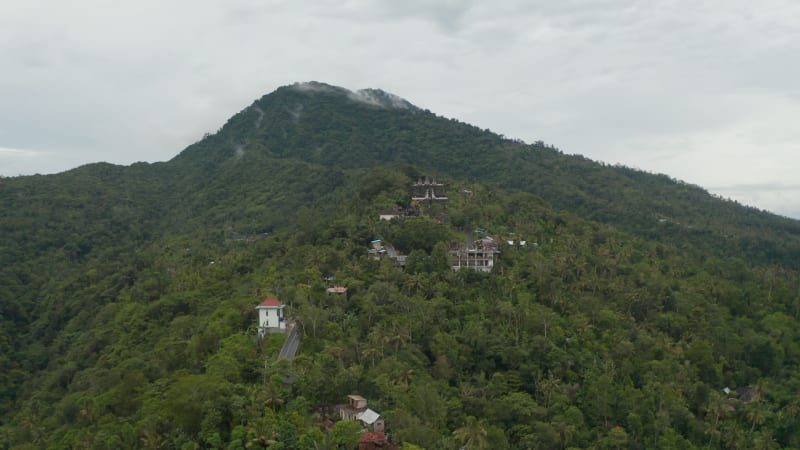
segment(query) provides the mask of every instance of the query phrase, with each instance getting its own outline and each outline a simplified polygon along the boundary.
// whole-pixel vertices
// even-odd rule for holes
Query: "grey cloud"
[[[756,183],[752,184],[738,184],[726,186],[722,186],[710,187],[709,190],[727,198],[737,200],[745,204],[774,212],[783,216],[800,219],[800,207],[798,207],[797,199],[800,198],[800,184],[770,183]]]
[[[424,0],[411,0],[400,2],[389,0],[383,0],[376,2],[353,2],[352,6],[369,10],[378,17],[387,20],[407,19],[411,18],[425,20],[434,23],[445,32],[457,32],[464,24],[464,19],[477,2],[473,0],[445,0],[433,2]]]
[[[711,189],[722,192],[741,192],[748,191],[771,192],[782,192],[793,191],[800,192],[800,184],[770,183],[754,183],[750,184],[737,184],[726,186],[712,186]]]
[[[102,158],[117,163],[167,159],[264,93],[299,80],[318,80],[352,89],[374,87],[395,93],[424,108],[528,141],[542,139],[569,153],[578,153],[607,162],[629,164],[708,187],[768,181],[790,185],[795,178],[798,135],[792,119],[800,114],[800,96],[796,81],[800,75],[800,4],[790,0],[767,0],[757,5],[745,0],[639,2],[632,0],[462,2],[327,0],[311,2],[236,0],[225,2],[179,0],[167,3],[150,0],[113,4],[99,0],[85,0],[78,5],[10,0],[0,3],[0,57],[4,63],[0,78],[0,147],[48,151],[52,158],[36,158],[0,153],[0,174],[57,171]],[[800,211],[800,196],[768,197],[754,186],[740,190],[748,205],[759,202]]]

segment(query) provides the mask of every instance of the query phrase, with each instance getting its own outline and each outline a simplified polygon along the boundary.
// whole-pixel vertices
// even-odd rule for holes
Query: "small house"
[[[381,211],[379,214],[379,220],[391,220],[397,218],[403,217],[403,212],[402,208],[391,208]]]
[[[278,332],[285,332],[286,326],[284,311],[285,305],[274,297],[268,297],[256,306],[258,313],[259,334],[263,336],[264,334]]]
[[[414,217],[419,215],[419,211],[415,207],[411,206],[406,208],[399,206],[382,210],[379,214],[379,220],[391,220],[396,218],[400,219],[403,218]]]
[[[378,413],[371,409],[367,408],[366,410],[362,412],[357,415],[357,420],[361,421],[365,429],[372,431],[383,431],[385,426],[385,422],[383,417]]]
[[[357,420],[361,422],[364,429],[371,431],[384,431],[385,423],[384,418],[377,412],[367,407],[367,400],[363,397],[359,395],[348,395],[348,404],[339,406],[340,417],[344,420]]]
[[[370,246],[367,251],[368,255],[375,260],[380,260],[385,256],[392,260],[394,264],[401,267],[405,267],[407,260],[407,255],[401,254],[391,245],[387,243],[383,243],[379,238],[370,242]]]
[[[373,432],[366,432],[362,434],[358,442],[359,450],[366,450],[397,449],[396,445],[389,442],[388,437],[383,431],[375,431]]]
[[[367,409],[367,400],[363,397],[359,395],[348,395],[348,404],[344,405],[340,405],[339,409],[341,420],[357,420],[357,415]]]
[[[385,249],[381,240],[380,239],[376,239],[371,241],[367,252],[373,259],[380,260],[382,255],[386,253],[386,249]]]
[[[328,294],[336,294],[341,295],[346,294],[348,290],[346,286],[337,285],[336,286],[328,288],[326,290]]]

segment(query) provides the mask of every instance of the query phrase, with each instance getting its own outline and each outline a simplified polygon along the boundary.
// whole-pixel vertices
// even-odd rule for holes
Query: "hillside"
[[[739,205],[670,178],[566,155],[544,143],[526,144],[422,110],[381,90],[350,91],[316,82],[282,87],[261,98],[170,161],[124,167],[96,163],[56,175],[0,179],[0,448],[352,448],[359,435],[342,422],[327,432],[315,407],[345,402],[347,394],[361,394],[383,415],[392,440],[409,448],[751,448],[798,447],[800,300],[800,222]],[[276,361],[281,335],[259,341],[254,307],[269,294],[282,299],[303,336],[298,357],[291,361]],[[447,204],[424,207],[420,216],[381,222],[377,213],[393,206],[409,207],[413,183],[429,175],[447,184]],[[450,270],[451,251],[482,235],[502,244],[492,273]],[[378,237],[409,257],[404,267],[366,256],[370,241]],[[348,286],[346,296],[329,296],[324,289],[332,283]]]
[[[489,183],[503,189],[529,192],[544,199],[556,209],[571,212],[587,219],[606,223],[641,237],[685,244],[687,250],[698,249],[721,257],[746,255],[748,259],[766,263],[796,264],[800,255],[800,222],[760,211],[714,197],[700,187],[685,184],[663,175],[655,175],[623,167],[603,165],[581,157],[566,155],[542,143],[527,145],[472,126],[437,116],[406,103],[400,108],[361,101],[349,91],[318,83],[304,83],[282,88],[260,99],[228,121],[218,133],[186,149],[174,162],[191,160],[212,171],[232,160],[256,161],[264,157],[298,159],[306,162],[334,168],[366,168],[378,166],[412,166],[421,171],[444,175],[467,182]]]

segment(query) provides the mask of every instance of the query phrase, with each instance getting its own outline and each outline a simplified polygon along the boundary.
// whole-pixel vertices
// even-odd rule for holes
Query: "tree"
[[[709,446],[715,441],[719,441],[721,434],[719,428],[720,420],[726,416],[732,409],[729,403],[729,400],[717,392],[711,391],[706,408],[706,421],[711,421],[706,432],[709,436]]]
[[[358,445],[358,441],[362,431],[362,427],[360,421],[350,420],[341,420],[336,423],[330,432],[332,443],[336,445],[338,449],[347,450],[355,449]]]
[[[609,430],[605,440],[609,446],[615,449],[621,449],[627,446],[628,442],[628,438],[627,434],[623,428],[619,426],[616,426]]]
[[[487,431],[483,424],[474,417],[469,415],[461,427],[453,431],[454,438],[467,450],[480,450],[489,448],[489,444]]]
[[[577,430],[575,426],[565,422],[560,421],[552,423],[553,428],[558,434],[561,447],[563,450],[571,442],[575,435]]]

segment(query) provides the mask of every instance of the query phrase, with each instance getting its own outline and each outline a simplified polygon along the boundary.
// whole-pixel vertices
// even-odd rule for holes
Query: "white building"
[[[491,237],[485,237],[464,248],[457,250],[451,252],[451,266],[453,271],[467,270],[471,270],[488,273],[492,272],[496,258],[499,252],[497,243]]]
[[[269,297],[260,303],[256,308],[258,312],[259,334],[262,335],[272,332],[285,332],[286,324],[283,310],[286,305],[282,304],[279,300],[273,297]]]
[[[391,220],[402,216],[402,209],[396,208],[392,208],[394,209],[389,209],[381,211],[379,215],[379,220]]]

